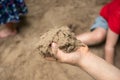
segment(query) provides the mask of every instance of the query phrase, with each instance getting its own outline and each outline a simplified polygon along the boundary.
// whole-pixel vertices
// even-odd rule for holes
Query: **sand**
[[[98,14],[101,7],[105,4],[107,0],[26,0],[27,4],[29,8],[29,12],[25,19],[24,17],[19,25],[20,29],[20,33],[13,37],[11,37],[4,39],[0,39],[0,80],[94,80],[92,77],[82,70],[80,68],[66,64],[48,61],[44,60],[40,55],[38,50],[37,50],[41,36],[52,29],[56,28],[60,28],[63,25],[70,25],[68,24],[78,25],[75,27],[73,27],[73,32],[76,34],[81,34],[81,33],[89,31],[90,26],[94,23],[94,20]],[[89,47],[96,55],[103,58],[104,48],[104,43],[96,46]],[[120,49],[120,40],[117,45],[115,61],[116,67],[120,68],[120,53],[119,55]]]
[[[71,32],[70,28],[67,26],[63,26],[59,28],[49,29],[51,30],[47,32],[42,35],[39,40],[41,40],[37,43],[39,44],[37,49],[39,50],[40,55],[42,55],[44,57],[52,57],[53,56],[52,53],[53,55],[51,48],[51,44],[54,43],[52,42],[57,43],[59,49],[63,50],[65,53],[70,53],[76,51],[79,47],[84,46],[85,46],[81,41],[77,40],[73,32]]]

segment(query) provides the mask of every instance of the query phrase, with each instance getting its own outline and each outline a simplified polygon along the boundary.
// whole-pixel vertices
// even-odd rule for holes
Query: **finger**
[[[81,47],[81,50],[86,51],[90,50],[89,49],[87,45],[83,46],[85,47]]]
[[[82,53],[87,53],[89,50],[88,46],[86,45],[81,47],[76,51]]]
[[[51,54],[55,55],[57,53],[58,49],[58,47],[56,43],[52,43],[52,51],[53,53]]]
[[[57,56],[58,54],[59,49],[56,43],[52,43],[52,50],[53,58],[57,60],[58,60],[59,56]]]

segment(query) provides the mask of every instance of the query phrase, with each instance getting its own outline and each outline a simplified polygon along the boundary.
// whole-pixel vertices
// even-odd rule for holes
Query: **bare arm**
[[[56,44],[53,44],[52,46],[52,50],[55,56],[55,58],[57,58],[59,62],[67,63],[69,64],[76,65],[80,67],[87,72],[94,78],[97,80],[120,80],[120,70],[115,67],[112,65],[108,63],[99,57],[95,55],[91,52],[88,50],[87,45],[86,47],[82,47],[80,48],[75,52],[68,54],[65,53],[58,49]]]
[[[120,70],[115,67],[112,65],[106,62],[106,61],[99,57],[90,52],[88,54],[84,55],[82,59],[80,60],[82,61],[79,61],[78,65],[82,68],[97,80],[120,80]]]

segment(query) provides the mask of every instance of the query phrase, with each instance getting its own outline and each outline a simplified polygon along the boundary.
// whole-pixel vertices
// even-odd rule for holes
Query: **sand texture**
[[[49,57],[52,56],[51,45],[52,41],[53,42],[57,43],[59,48],[65,52],[68,53],[72,52],[76,50],[77,50],[78,47],[83,46],[84,46],[82,42],[76,39],[76,38],[73,32],[71,32],[69,28],[67,26],[63,26],[59,28],[52,29],[44,34],[40,37],[40,40],[38,44],[40,44],[38,48],[39,52],[40,50],[40,55],[41,53],[44,57],[49,56]]]

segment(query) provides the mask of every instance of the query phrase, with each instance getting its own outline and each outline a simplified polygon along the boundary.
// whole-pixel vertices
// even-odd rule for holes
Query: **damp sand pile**
[[[48,57],[52,56],[51,45],[53,42],[57,43],[59,48],[65,52],[68,53],[70,53],[76,50],[77,50],[78,47],[83,46],[85,45],[81,42],[82,41],[77,40],[73,32],[71,32],[71,31],[67,26],[63,26],[59,28],[52,29],[44,34],[40,37],[39,46],[38,48],[37,48],[42,56],[46,57],[50,56]]]

